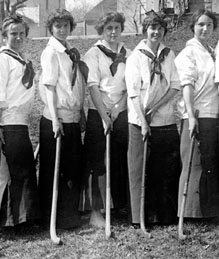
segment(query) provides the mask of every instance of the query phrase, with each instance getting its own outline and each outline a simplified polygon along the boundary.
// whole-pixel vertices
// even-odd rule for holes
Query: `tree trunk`
[[[0,0],[0,25],[2,25],[2,23],[5,17],[4,2],[4,0]]]
[[[4,4],[4,0],[0,0],[0,29],[2,26],[2,24],[5,17]],[[3,41],[2,40],[1,32],[1,28],[0,30],[0,42],[1,46]]]
[[[135,26],[136,34],[137,36],[139,32],[139,31],[137,22],[134,18],[133,21],[133,22]]]
[[[212,11],[212,0],[204,0],[205,8],[210,11]]]

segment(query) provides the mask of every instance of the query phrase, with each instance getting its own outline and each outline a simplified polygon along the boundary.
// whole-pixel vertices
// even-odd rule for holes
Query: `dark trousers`
[[[15,225],[27,221],[27,220],[39,218],[40,215],[39,210],[39,202],[37,186],[35,165],[32,145],[29,136],[28,127],[24,125],[10,125],[6,126],[3,126],[3,131],[5,142],[3,149],[5,153],[11,180],[8,184],[8,188],[6,188],[3,199],[1,211],[1,225]]]
[[[82,147],[80,127],[78,123],[63,123],[64,136],[62,136],[61,147],[60,167],[59,172],[59,188],[57,210],[57,228],[71,228],[79,225],[79,214],[78,210],[81,180],[82,174],[81,166],[82,162]],[[54,168],[55,164],[56,142],[52,128],[52,121],[42,117],[40,123],[40,162],[39,179],[40,201],[42,213],[42,218],[44,225],[48,226],[50,219],[53,188]],[[67,185],[68,181],[72,181],[72,184],[71,188]]]
[[[164,223],[170,223],[176,220],[177,212],[178,180],[179,182],[180,168],[180,140],[176,125],[167,125],[169,126],[155,127],[151,127],[151,135],[148,141],[148,154],[146,176],[145,207],[146,222],[151,223],[159,222]],[[138,126],[133,124],[129,124],[129,137],[128,160],[130,191],[131,200],[132,222],[135,223],[140,223],[140,208],[141,186],[142,179],[143,157],[144,144],[142,139],[141,128]]]
[[[100,191],[98,185],[98,177],[106,173],[105,161],[106,141],[106,136],[104,135],[104,131],[102,121],[99,113],[95,110],[90,109],[88,112],[87,125],[84,144],[85,152],[85,175],[86,173],[85,182],[86,182],[90,174],[92,174],[92,205],[93,209],[100,209],[104,206],[100,195]],[[111,193],[113,201],[114,207],[119,209],[127,206],[128,200],[128,181],[127,158],[128,132],[127,111],[122,111],[114,122],[113,126],[113,130],[111,133],[111,153]]]

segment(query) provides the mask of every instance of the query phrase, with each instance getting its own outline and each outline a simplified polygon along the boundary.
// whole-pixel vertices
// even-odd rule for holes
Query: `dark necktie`
[[[214,50],[210,47],[211,46],[206,45],[206,48],[211,56],[214,62],[215,62],[216,59]]]
[[[25,88],[28,89],[32,87],[33,83],[33,81],[35,74],[31,61],[26,62],[19,57],[15,52],[9,49],[4,49],[0,52],[2,52],[10,56],[15,59],[20,63],[25,66],[24,74],[22,78],[22,82]]]
[[[66,49],[65,51],[70,58],[73,64],[72,65],[73,74],[72,83],[72,89],[75,84],[76,79],[77,75],[77,69],[78,67],[80,71],[86,83],[87,83],[88,74],[89,70],[85,62],[81,61],[80,59],[80,55],[79,51],[75,48],[70,48],[72,49]]]
[[[116,53],[110,50],[104,46],[102,45],[97,45],[97,46],[107,57],[111,58],[113,62],[110,66],[110,70],[113,77],[116,74],[117,70],[118,64],[122,62],[122,63],[126,63],[126,51],[124,47],[121,48],[120,53]]]
[[[155,74],[156,74],[160,76],[160,80],[162,80],[163,76],[163,74],[161,70],[161,64],[165,59],[165,57],[169,54],[170,50],[169,48],[165,47],[161,52],[159,56],[158,57],[153,55],[152,53],[144,49],[140,49],[140,51],[152,60],[151,63],[152,67],[151,70],[151,74],[150,83],[152,84]]]

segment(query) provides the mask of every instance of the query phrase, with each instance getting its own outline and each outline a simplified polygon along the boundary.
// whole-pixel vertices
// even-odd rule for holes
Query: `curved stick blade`
[[[178,227],[178,239],[180,240],[184,240],[186,239],[186,235],[184,235],[183,230],[184,213],[185,207],[186,197],[185,193],[186,194],[185,192],[187,188],[186,189],[186,185],[185,184],[184,190],[184,194],[181,205],[181,209],[179,218]]]
[[[51,228],[50,226],[50,235],[51,239],[54,244],[59,245],[61,243],[61,239],[57,236],[55,229],[56,228]]]

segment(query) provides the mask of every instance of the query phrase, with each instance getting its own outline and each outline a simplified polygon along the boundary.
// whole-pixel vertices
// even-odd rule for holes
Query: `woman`
[[[1,174],[9,173],[7,180],[7,184],[4,190],[0,213],[0,226],[13,226],[25,222],[39,218],[38,196],[37,187],[35,165],[32,145],[29,137],[28,126],[28,119],[34,99],[35,88],[33,82],[34,73],[31,61],[26,60],[23,50],[23,46],[26,38],[28,36],[29,28],[23,18],[15,14],[5,18],[2,27],[2,35],[6,45],[0,49],[0,104],[1,108],[0,113],[0,143],[8,165],[8,173],[6,163],[3,169],[7,171],[1,171]]]
[[[182,120],[181,131],[181,149],[182,171],[179,186],[179,195],[178,214],[180,213],[181,203],[188,165],[189,148],[192,136],[196,131],[197,135],[197,140],[194,152],[190,179],[184,216],[191,218],[214,217],[218,215],[218,136],[218,122],[219,100],[218,91],[214,83],[215,71],[215,59],[213,50],[208,44],[208,40],[211,38],[213,30],[217,28],[217,21],[214,15],[208,10],[200,9],[192,15],[191,29],[195,36],[187,42],[185,48],[180,52],[175,61],[178,71],[182,88],[183,97],[179,104]],[[197,109],[199,113],[198,119],[194,117]]]
[[[58,9],[50,14],[47,21],[47,27],[52,36],[50,38],[48,43],[41,56],[42,74],[40,80],[40,92],[45,105],[40,123],[40,160],[39,183],[43,225],[46,227],[49,225],[51,209],[53,180],[54,172],[56,145],[56,138],[61,134],[62,136],[59,181],[59,187],[57,211],[57,228],[70,228],[79,226],[80,222],[78,209],[80,188],[81,166],[81,152],[82,148],[80,127],[79,123],[84,100],[84,78],[81,71],[84,64],[80,60],[80,56],[76,48],[72,48],[66,40],[67,36],[72,32],[76,25],[75,21],[70,13],[64,9]]]
[[[136,47],[130,56],[127,60],[126,70],[125,74],[127,86],[128,98],[129,141],[128,154],[128,161],[131,201],[132,223],[138,229],[140,220],[140,203],[144,141],[148,138],[150,150],[147,162],[147,171],[145,211],[146,219],[146,223],[155,223],[168,224],[172,223],[176,220],[177,204],[178,182],[180,172],[179,139],[174,113],[174,97],[179,89],[179,81],[178,76],[174,62],[174,53],[168,48],[166,48],[162,42],[167,31],[167,24],[163,18],[152,10],[148,12],[143,24],[143,34],[144,38]]]
[[[101,178],[105,173],[105,166],[104,162],[105,158],[106,140],[106,133],[111,130],[111,191],[114,207],[118,210],[126,208],[127,204],[127,147],[127,133],[128,129],[127,118],[127,98],[125,81],[124,76],[126,58],[130,51],[126,49],[124,45],[120,40],[121,34],[124,29],[125,18],[121,13],[115,12],[111,12],[104,15],[98,22],[95,29],[102,38],[95,43],[88,51],[83,58],[89,68],[89,72],[87,85],[89,89],[90,95],[88,103],[89,111],[88,109],[87,125],[85,137],[85,143],[86,173],[88,177],[92,173],[92,211],[90,221],[91,224],[101,227],[104,226],[104,220],[100,211],[103,207],[103,201],[101,197],[99,185]]]

